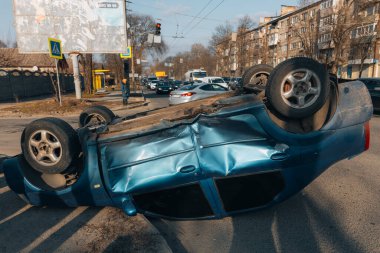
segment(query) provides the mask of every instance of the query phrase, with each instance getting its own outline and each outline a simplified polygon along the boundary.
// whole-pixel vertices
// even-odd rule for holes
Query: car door
[[[159,131],[131,138],[121,137],[112,141],[105,139],[101,140],[99,146],[101,157],[103,174],[106,187],[114,202],[121,203],[127,199],[131,199],[139,211],[164,217],[183,218],[208,217],[213,215],[212,210],[202,191],[199,181],[202,175],[197,156],[191,127],[187,125],[182,125],[174,128]]]

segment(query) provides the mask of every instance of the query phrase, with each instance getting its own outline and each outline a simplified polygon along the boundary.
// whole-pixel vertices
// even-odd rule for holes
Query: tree
[[[204,68],[209,74],[213,74],[216,66],[216,62],[214,54],[207,48],[201,44],[192,44],[191,51],[181,52],[175,56],[171,56],[167,57],[164,61],[158,62],[152,67],[151,72],[164,71],[171,76],[177,79],[183,79],[185,72],[191,69],[195,69]],[[173,67],[167,67],[168,63]]]
[[[303,55],[310,58],[317,59],[318,55],[318,45],[319,29],[318,22],[319,18],[319,14],[317,11],[312,17],[307,10],[305,13],[301,13],[301,17],[300,22],[294,24],[294,26],[291,31],[297,38],[301,41],[303,50]]]
[[[133,52],[134,60],[131,67],[133,66],[132,71],[134,75],[135,71],[141,74],[142,70],[141,66],[136,67],[136,59],[143,59],[148,57],[149,55],[153,58],[165,54],[168,48],[164,40],[162,40],[160,44],[155,44],[151,45],[147,44],[148,34],[154,34],[156,25],[154,18],[148,15],[130,14],[128,17],[128,21],[130,28],[128,31],[128,37],[130,40]],[[107,66],[115,75],[116,80],[115,81],[120,83],[124,75],[123,64],[123,60],[121,60],[119,55],[105,55],[105,62]],[[136,89],[133,81],[134,90]]]
[[[84,54],[86,55],[81,55],[81,62],[84,69],[84,79],[85,93],[90,94],[91,94],[93,79],[93,55],[91,54]]]
[[[246,15],[244,16],[238,20],[237,33],[237,38],[236,45],[237,51],[239,54],[238,61],[237,63],[239,67],[239,72],[241,76],[244,72],[249,62],[249,56],[248,51],[250,44],[249,46],[249,41],[245,35],[249,30],[256,26],[256,24],[250,16]]]
[[[7,48],[7,47],[6,43],[1,40],[0,41],[0,48]]]
[[[240,18],[239,17],[237,29],[238,33],[244,32],[253,28],[257,25],[255,21],[248,15],[246,15]]]
[[[214,32],[209,43],[211,50],[216,50],[214,49],[218,46],[217,45],[230,38],[231,35],[233,31],[233,28],[231,24],[227,21],[226,22],[224,25],[219,25],[216,27]]]
[[[343,1],[334,9],[334,13],[331,19],[331,37],[330,48],[333,48],[331,58],[329,64],[331,68],[332,73],[336,74],[339,66],[341,66],[347,63],[349,55],[349,49],[352,45],[351,40],[352,32],[358,28],[370,23],[373,23],[373,20],[367,18],[363,11],[370,6],[377,4],[380,1],[376,0],[346,0],[348,1]]]

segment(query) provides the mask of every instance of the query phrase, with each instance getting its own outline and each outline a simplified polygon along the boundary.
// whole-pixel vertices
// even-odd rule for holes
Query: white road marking
[[[26,211],[32,207],[31,205],[27,205],[10,216],[9,216],[6,218],[0,221],[0,225],[1,225],[6,222],[21,214]]]
[[[10,191],[10,188],[8,187],[2,187],[4,188],[0,188],[0,194],[6,193],[6,192]]]

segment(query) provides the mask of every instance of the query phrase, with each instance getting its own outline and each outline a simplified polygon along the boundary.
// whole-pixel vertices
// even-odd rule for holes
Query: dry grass
[[[65,97],[62,102],[62,106],[52,98],[53,99],[48,99],[30,102],[26,102],[17,104],[7,107],[0,109],[0,117],[20,117],[43,116],[66,116],[76,114],[80,114],[84,109],[93,105],[104,105],[111,108],[117,106],[121,106],[120,102],[91,102],[85,99],[80,100],[70,97]]]

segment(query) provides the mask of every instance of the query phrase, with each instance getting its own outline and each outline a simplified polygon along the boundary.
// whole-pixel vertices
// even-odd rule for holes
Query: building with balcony
[[[322,0],[301,8],[289,6],[282,6],[280,16],[262,18],[258,26],[248,31],[237,33],[234,42],[229,39],[220,43],[216,48],[222,48],[228,46],[230,50],[235,49],[227,54],[222,50],[216,50],[218,57],[218,66],[217,73],[221,75],[239,76],[243,74],[245,70],[254,65],[263,63],[275,66],[285,60],[299,56],[307,56],[318,60],[332,71],[337,72],[338,76],[345,78],[372,77],[380,77],[379,61],[380,57],[380,39],[379,34],[380,30],[380,12],[379,3],[365,0]]]

